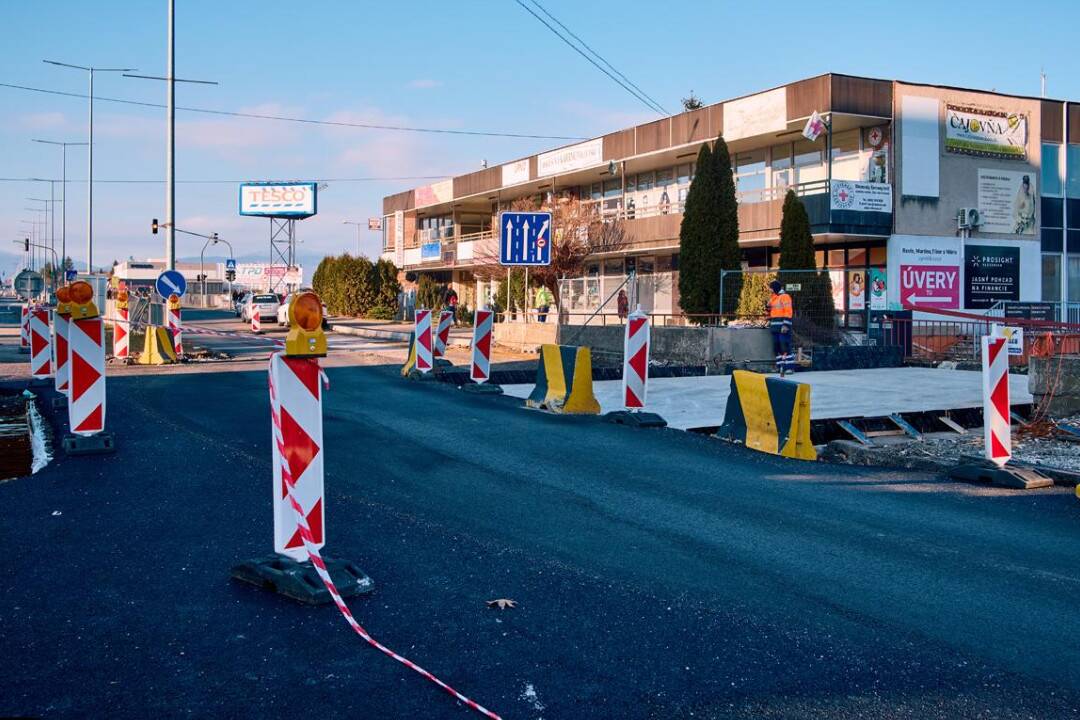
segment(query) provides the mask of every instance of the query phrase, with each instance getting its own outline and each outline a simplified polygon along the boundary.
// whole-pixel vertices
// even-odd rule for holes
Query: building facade
[[[581,277],[563,281],[561,310],[571,316],[593,312],[632,269],[637,274],[638,300],[650,313],[678,315],[679,230],[699,146],[722,134],[729,146],[737,191],[740,239],[745,270],[766,272],[777,267],[782,202],[788,189],[796,192],[806,205],[817,250],[817,267],[829,269],[840,325],[853,331],[866,327],[869,310],[907,307],[984,312],[1008,301],[1068,301],[1073,322],[1080,317],[1080,143],[1080,105],[1064,101],[834,74],[827,74],[668,117],[386,197],[383,202],[383,253],[403,270],[452,283],[470,307],[489,297],[490,288],[476,273],[497,257],[497,214],[524,197],[546,206],[568,197],[594,206],[602,218],[622,221],[631,241],[624,248],[588,259]],[[814,142],[803,136],[804,125],[816,112],[829,126]]]

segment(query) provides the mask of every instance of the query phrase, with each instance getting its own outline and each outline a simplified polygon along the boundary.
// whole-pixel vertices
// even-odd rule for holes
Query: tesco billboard
[[[242,183],[240,187],[239,204],[239,214],[243,216],[277,217],[288,218],[305,218],[315,215],[317,211],[317,183]]]

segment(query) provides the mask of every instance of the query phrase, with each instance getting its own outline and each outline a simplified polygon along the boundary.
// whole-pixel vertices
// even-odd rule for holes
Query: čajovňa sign
[[[1027,118],[1024,114],[951,105],[946,105],[945,132],[945,150],[948,152],[986,157],[994,157],[1014,159],[1026,159]]]

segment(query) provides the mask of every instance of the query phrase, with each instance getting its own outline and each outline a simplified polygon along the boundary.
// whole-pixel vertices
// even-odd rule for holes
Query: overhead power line
[[[431,128],[355,122],[321,120],[256,113],[177,106],[176,110],[189,112],[231,117],[267,120],[325,126],[356,128],[417,133],[528,139],[561,140],[582,140],[582,136],[568,136],[490,131]],[[85,99],[89,97],[85,94],[7,83],[0,83],[0,87],[38,93]],[[166,109],[167,106],[163,104],[94,95],[94,100],[98,101],[154,108]]]
[[[537,0],[532,0],[533,5],[537,7],[549,18],[554,22],[582,46],[586,50],[613,72],[638,92],[642,96],[650,102],[653,109],[656,109],[666,115],[670,114],[663,106],[645,92],[591,47],[557,18],[553,15]]]
[[[651,110],[662,115],[667,115],[666,110],[643,93],[631,87],[632,83],[625,82],[595,60],[583,50],[576,45],[530,7],[522,0],[513,0],[546,27],[567,45],[595,67]],[[589,51],[595,54],[588,46],[582,43]],[[558,22],[555,18],[545,11],[554,21]],[[543,9],[537,2],[537,7]],[[606,65],[607,62],[600,58]]]
[[[447,174],[434,176],[379,176],[348,178],[315,178],[307,182],[331,183],[335,182],[342,183],[417,180],[439,180],[447,178]],[[263,181],[247,178],[245,179],[205,179],[175,180],[179,184],[236,184]],[[99,179],[95,178],[93,183],[132,184],[163,184],[165,179]],[[60,180],[53,180],[30,177],[21,178],[9,177],[0,177],[0,182],[64,182]],[[68,179],[66,183],[85,183],[86,179]]]

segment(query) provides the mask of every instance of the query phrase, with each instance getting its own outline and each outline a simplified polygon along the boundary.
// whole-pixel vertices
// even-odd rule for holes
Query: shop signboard
[[[317,211],[317,183],[240,183],[239,204],[239,214],[243,216],[252,216],[301,219],[315,215]]]
[[[896,301],[902,309],[958,309],[960,304],[961,270],[962,261],[960,239],[952,238],[893,235],[889,245],[889,270],[896,289]]]
[[[441,242],[437,240],[421,244],[421,260],[426,261],[439,260],[441,256]]]
[[[529,180],[529,159],[524,159],[503,165],[501,169],[502,181],[502,187],[506,187],[526,182]]]
[[[1020,249],[1016,247],[977,245],[966,245],[964,250],[965,266],[964,307],[971,309],[986,309],[1001,301],[1018,301],[1020,297]]]
[[[453,180],[447,180],[416,188],[414,192],[415,207],[422,207],[442,203],[446,203],[453,200]]]
[[[978,172],[978,189],[979,231],[984,232],[1025,235],[1034,235],[1036,227],[1036,188],[1033,173],[1027,172],[980,168]]]
[[[1027,118],[1025,114],[947,104],[945,126],[945,151],[952,153],[1011,159],[1025,159],[1027,139]]]
[[[1004,305],[1004,317],[1008,319],[1027,319],[1040,321],[1051,322],[1055,320],[1055,305],[1052,303],[1038,302],[1006,302]]]
[[[831,210],[892,213],[892,199],[891,184],[878,182],[866,182],[839,180],[834,179],[831,184]]]
[[[542,177],[557,174],[566,173],[603,164],[603,142],[601,138],[588,141],[538,155],[538,176]]]
[[[403,211],[395,211],[393,218],[394,222],[393,236],[395,252],[395,265],[400,268],[404,265],[404,215]]]

